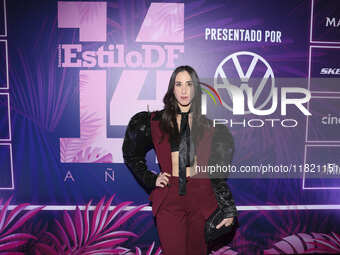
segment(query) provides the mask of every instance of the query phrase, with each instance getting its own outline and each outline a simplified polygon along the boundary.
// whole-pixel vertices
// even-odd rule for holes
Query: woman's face
[[[174,92],[175,97],[180,106],[186,106],[190,104],[192,99],[194,96],[194,85],[190,75],[187,71],[182,71],[177,74],[177,75],[175,79]]]

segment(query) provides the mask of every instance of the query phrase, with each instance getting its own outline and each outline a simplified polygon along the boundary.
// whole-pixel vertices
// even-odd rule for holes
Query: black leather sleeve
[[[155,187],[156,181],[158,175],[155,173],[147,169],[145,157],[149,150],[153,149],[153,145],[151,133],[150,121],[151,113],[144,111],[136,114],[131,118],[129,122],[126,130],[123,144],[122,148],[124,161],[137,180],[147,191],[147,192],[151,192]]]
[[[209,166],[216,166],[217,163],[220,166],[232,164],[231,163],[234,151],[234,144],[232,136],[227,127],[223,125],[216,125],[212,141],[211,154],[209,160]],[[238,214],[232,194],[229,187],[226,182],[227,178],[226,173],[218,174],[214,173],[210,175],[213,190],[214,190],[219,207],[223,210],[226,218],[237,216]]]

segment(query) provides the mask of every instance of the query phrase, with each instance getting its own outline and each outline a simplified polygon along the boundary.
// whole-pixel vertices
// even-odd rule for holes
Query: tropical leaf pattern
[[[24,245],[31,239],[37,239],[34,235],[26,233],[17,232],[18,229],[23,226],[26,222],[40,211],[44,207],[38,207],[32,210],[22,213],[29,204],[25,204],[17,205],[9,214],[9,205],[13,197],[10,197],[2,206],[2,199],[0,202],[1,207],[0,216],[0,254],[25,254],[22,252],[20,252],[20,247]]]
[[[339,254],[340,252],[340,235],[333,232],[330,234],[322,234],[320,233],[318,238],[313,238],[316,248],[314,248],[307,250],[309,252],[320,253]]]
[[[92,148],[86,146],[97,136],[98,130],[100,126],[97,122],[101,119],[96,118],[94,114],[90,114],[84,111],[79,111],[81,112],[80,117],[80,125],[82,128],[82,135],[81,139],[64,138],[60,139],[60,154],[61,162],[83,162],[79,160],[84,152]],[[101,154],[101,158],[107,156]],[[96,161],[84,161],[87,162],[94,162]],[[101,163],[103,162],[95,162],[97,163]]]
[[[73,156],[72,162],[77,162],[100,163],[111,163],[113,159],[112,154],[110,153],[104,153],[102,149],[97,147],[92,149],[92,147],[88,147],[84,150],[79,151],[74,157]]]
[[[40,250],[50,254],[80,254],[84,255],[103,254],[121,254],[129,250],[119,246],[128,240],[129,237],[136,237],[137,235],[129,231],[118,230],[121,226],[138,212],[146,206],[146,204],[138,206],[124,213],[122,213],[124,209],[132,203],[131,201],[123,202],[118,205],[110,212],[109,210],[114,196],[112,196],[105,204],[104,202],[105,198],[102,198],[96,206],[91,217],[89,209],[92,201],[88,202],[83,213],[78,206],[73,216],[72,216],[66,211],[63,212],[63,221],[55,220],[56,226],[56,230],[54,233],[46,232],[53,242],[52,245],[41,243],[37,245]]]
[[[147,232],[143,231],[139,234],[126,230],[125,222],[132,222],[140,217],[145,220],[144,216],[136,216],[147,204],[135,206],[130,210],[129,206],[134,202],[130,201],[121,202],[113,207],[111,206],[114,195],[106,201],[104,196],[95,207],[90,200],[83,208],[77,206],[74,212],[63,211],[60,219],[55,216],[53,226],[43,219],[28,221],[44,208],[41,207],[28,208],[28,203],[10,207],[12,197],[3,203],[0,198],[0,254],[26,254],[43,255],[47,254],[56,255],[67,254],[78,255],[103,255],[108,254],[141,255],[158,255],[162,254],[161,246],[157,247],[157,241],[152,241],[151,245],[145,247],[145,240],[142,244],[144,248],[140,248],[138,244],[134,247],[128,247],[132,237],[137,239]],[[328,234],[312,232],[311,233],[301,232],[281,237],[274,235],[274,239],[279,240],[271,244],[271,248],[265,249],[261,248],[259,243],[249,240],[241,233],[242,229],[238,229],[230,246],[224,246],[211,251],[209,255],[235,255],[246,251],[255,254],[340,254],[340,234],[333,232]],[[133,223],[134,228],[138,223]],[[136,222],[144,222],[142,219]]]
[[[317,253],[326,254],[340,254],[340,236],[332,231],[331,235],[320,233],[313,233],[309,234],[305,233],[300,233],[284,237],[280,241],[275,243],[272,249],[264,250],[264,254],[313,254]]]
[[[123,253],[126,255],[143,255],[141,254],[150,255],[158,255],[162,254],[162,251],[160,247],[159,246],[156,250],[155,247],[155,242],[153,242],[144,254],[143,252],[142,254],[142,250],[138,247],[135,248],[135,252],[130,251],[127,253]],[[155,252],[155,253],[152,252],[156,251]]]
[[[225,246],[216,251],[214,251],[211,253],[209,254],[212,255],[235,255],[239,253],[237,252],[232,250],[232,248],[228,246]]]

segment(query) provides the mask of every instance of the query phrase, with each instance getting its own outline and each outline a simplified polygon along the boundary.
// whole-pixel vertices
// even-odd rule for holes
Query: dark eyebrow
[[[188,80],[187,82],[186,80],[186,83],[190,82],[194,82],[192,80]],[[180,81],[175,81],[175,83],[183,83]]]

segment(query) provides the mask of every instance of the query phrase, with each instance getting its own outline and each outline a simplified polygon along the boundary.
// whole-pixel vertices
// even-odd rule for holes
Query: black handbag
[[[205,224],[205,238],[206,242],[209,242],[214,240],[229,232],[233,229],[236,224],[237,220],[237,216],[234,216],[233,222],[229,225],[227,227],[224,225],[218,229],[216,227],[225,217],[224,218],[224,213],[219,207],[210,215]]]

